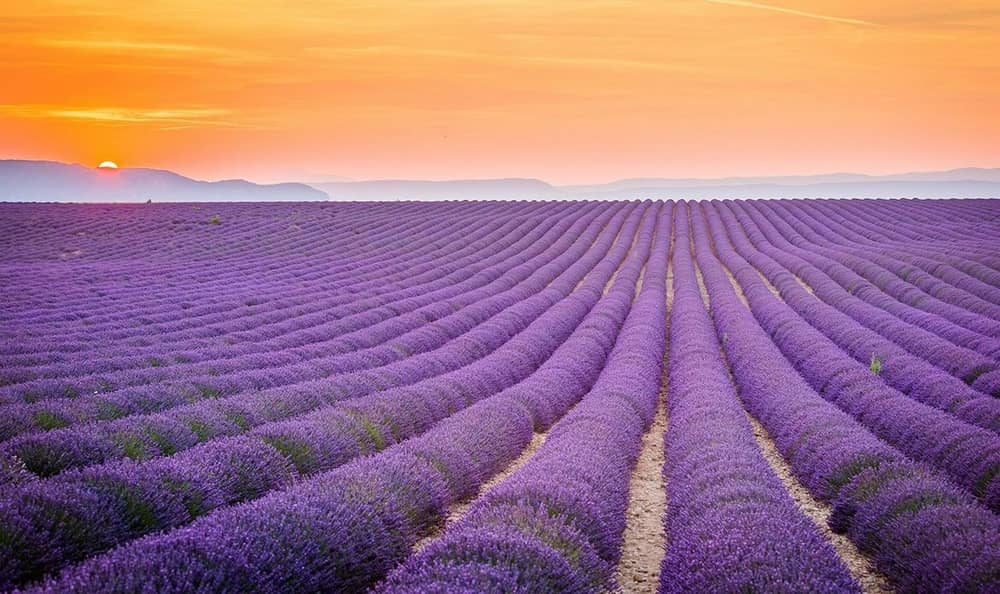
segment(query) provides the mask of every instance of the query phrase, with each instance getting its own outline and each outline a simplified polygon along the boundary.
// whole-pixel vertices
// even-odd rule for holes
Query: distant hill
[[[657,198],[666,199],[751,198],[947,198],[1000,197],[1000,169],[966,168],[946,171],[906,173],[880,176],[846,173],[794,176],[760,177],[736,177],[709,179],[685,178],[631,178],[603,184],[554,186],[540,180],[518,178],[504,179],[431,181],[409,180],[382,180],[311,184],[327,192],[332,200],[444,200],[543,199],[548,200]]]
[[[1000,169],[972,168],[963,168],[953,170],[882,175],[877,176],[864,174],[842,173],[790,176],[729,177],[719,178],[630,178],[603,184],[559,186],[559,189],[574,194],[602,193],[623,190],[649,190],[655,188],[673,189],[686,188],[747,187],[758,187],[767,186],[777,188],[785,188],[803,186],[861,184],[880,184],[884,182],[956,182],[975,181],[1000,183]],[[885,186],[872,186],[872,190],[877,191]]]
[[[326,194],[305,184],[295,183],[261,185],[242,180],[230,180],[211,182],[194,180],[169,171],[142,168],[112,169],[96,169],[78,165],[44,161],[0,160],[0,201],[107,202],[143,202],[147,200],[179,202],[234,201],[314,201],[327,199]]]
[[[483,200],[518,199],[532,200],[565,198],[564,194],[546,182],[535,179],[507,178],[509,179],[427,181],[417,180],[384,180],[311,184],[327,193],[331,200],[353,200],[358,201],[381,200]]]
[[[767,177],[734,177],[710,179],[686,178],[630,178],[602,184],[555,186],[538,179],[520,178],[427,181],[422,180],[327,181],[313,184],[293,183],[262,185],[242,180],[210,182],[194,180],[169,171],[150,169],[99,170],[82,166],[43,161],[0,160],[0,201],[117,202],[172,201],[311,201],[328,199],[337,201],[414,200],[570,200],[585,199],[608,200],[631,199],[792,198],[1000,198],[1000,169],[969,168],[932,172],[917,172],[877,176],[848,173]]]
[[[693,200],[716,199],[820,198],[826,199],[865,198],[989,198],[1000,197],[1000,182],[967,180],[963,181],[890,181],[834,182],[803,184],[780,184],[772,183],[694,186],[684,187],[641,187],[601,191],[581,191],[571,196],[580,199],[614,200],[619,199],[684,199]]]

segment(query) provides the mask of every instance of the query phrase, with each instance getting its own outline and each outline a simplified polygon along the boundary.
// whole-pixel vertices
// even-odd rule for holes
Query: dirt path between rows
[[[445,520],[435,531],[421,539],[414,545],[413,552],[418,551],[437,538],[460,519],[476,500],[493,487],[500,483],[516,472],[529,461],[544,443],[547,433],[534,433],[531,440],[522,453],[502,470],[495,474],[487,481],[483,483],[477,493],[462,501],[452,505]]]
[[[616,573],[616,580],[625,593],[655,593],[658,585],[661,565],[665,550],[665,538],[663,520],[666,506],[665,487],[662,474],[664,463],[664,435],[667,428],[666,410],[662,398],[660,406],[651,426],[643,438],[641,452],[631,478],[629,501],[626,517],[626,526],[623,537],[622,554]]]
[[[666,319],[665,330],[668,339],[665,343],[658,409],[650,428],[643,437],[640,454],[631,477],[629,503],[626,513],[626,527],[623,535],[622,554],[616,572],[616,581],[623,592],[640,594],[655,593],[658,586],[662,561],[665,553],[666,537],[663,523],[666,507],[666,487],[663,475],[664,462],[664,440],[668,424],[666,401],[668,382],[669,318],[674,296],[672,259],[674,239],[671,225],[671,239],[666,257],[668,264],[665,289]],[[657,253],[650,257],[660,257]]]
[[[803,513],[812,520],[823,535],[832,544],[852,575],[858,582],[866,594],[881,594],[895,592],[887,578],[875,569],[872,562],[845,535],[833,533],[827,524],[831,511],[831,506],[813,497],[797,478],[765,429],[757,420],[747,413],[747,417],[752,427],[754,436],[766,460]]]
[[[895,592],[886,577],[875,569],[873,562],[859,550],[847,536],[835,533],[828,527],[828,521],[831,511],[831,506],[815,498],[800,482],[766,430],[748,411],[743,410],[752,428],[753,435],[765,459],[786,490],[795,502],[800,511],[814,523],[819,531],[832,545],[852,576],[859,584],[865,594],[883,594]],[[740,284],[725,264],[719,258],[719,265],[728,278],[737,297],[749,309],[751,309]],[[703,282],[700,269],[696,266],[696,274],[703,299],[708,303],[708,294]],[[780,294],[775,287],[762,276],[765,285],[781,300]],[[728,369],[728,357],[720,344],[720,354]],[[738,393],[739,389],[729,369],[729,377]]]

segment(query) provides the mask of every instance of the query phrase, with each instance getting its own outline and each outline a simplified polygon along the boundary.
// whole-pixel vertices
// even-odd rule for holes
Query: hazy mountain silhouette
[[[807,183],[786,185],[772,183],[694,186],[680,187],[641,187],[603,191],[583,191],[571,195],[575,198],[605,200],[628,198],[685,199],[693,200],[714,199],[822,198],[827,199],[862,198],[987,198],[1000,197],[1000,182],[968,180],[958,181],[878,181]]]
[[[0,160],[0,201],[108,202],[181,201],[305,201],[326,200],[327,196],[322,192],[305,184],[293,183],[261,185],[242,180],[230,180],[211,182],[194,180],[169,171],[139,168],[119,169],[96,169],[78,165],[44,161]]]
[[[413,180],[336,181],[310,184],[294,183],[261,185],[242,180],[210,182],[194,180],[169,171],[150,169],[99,170],[82,166],[45,161],[0,160],[0,201],[130,202],[153,201],[259,201],[314,200],[366,201],[375,200],[544,200],[660,198],[664,199],[751,198],[969,198],[1000,197],[1000,169],[969,168],[932,172],[918,172],[877,176],[847,173],[768,177],[733,177],[713,179],[679,178],[630,178],[602,184],[555,186],[540,180],[527,178],[428,181]]]
[[[842,173],[789,176],[701,178],[628,178],[604,184],[561,186],[561,190],[576,194],[609,192],[621,190],[649,190],[653,188],[702,188],[736,186],[769,186],[782,188],[800,186],[857,184],[879,184],[885,182],[958,182],[975,181],[1000,183],[1000,169],[970,168],[952,170],[882,175],[877,176],[864,174]],[[886,187],[876,185],[871,188],[876,191]]]
[[[564,194],[546,182],[535,179],[509,178],[505,179],[427,181],[415,180],[383,180],[310,184],[328,193],[331,200],[469,200],[530,199],[534,200],[566,198]]]
[[[734,177],[711,179],[683,178],[631,178],[603,184],[554,186],[537,179],[502,179],[434,181],[380,180],[352,182],[311,184],[329,193],[331,200],[461,200],[484,199],[544,199],[548,200],[657,198],[667,199],[748,198],[965,198],[1000,196],[1000,169],[965,168],[939,172],[918,172],[878,176],[846,173],[794,176],[756,177]]]

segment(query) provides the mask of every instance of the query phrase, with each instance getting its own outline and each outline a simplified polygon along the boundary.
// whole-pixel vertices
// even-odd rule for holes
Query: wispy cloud
[[[101,108],[60,108],[45,110],[47,114],[53,117],[110,122],[137,123],[156,123],[189,124],[195,123],[219,125],[235,125],[224,119],[232,113],[224,109],[149,109]]]
[[[818,20],[865,26],[879,26],[878,23],[857,19],[822,14],[799,10],[768,4],[739,0],[702,0],[708,3],[750,8],[783,13]]]
[[[207,46],[169,43],[138,42],[126,40],[100,40],[78,39],[45,39],[40,42],[47,46],[80,49],[120,51],[147,51],[171,53],[215,53],[223,50]]]
[[[578,56],[547,56],[474,52],[435,48],[426,48],[391,45],[378,45],[359,47],[317,47],[307,48],[307,53],[328,57],[351,55],[396,55],[437,57],[449,59],[472,60],[528,64],[551,65],[589,68],[602,68],[606,67],[661,71],[686,71],[692,69],[688,64],[613,58]]]
[[[261,127],[248,122],[242,122],[232,117],[233,111],[219,108],[152,108],[148,109],[112,107],[74,107],[43,105],[0,105],[0,114],[24,118],[45,118],[66,119],[112,125],[141,124],[153,124],[165,129],[180,129],[189,127],[204,126],[250,128]]]
[[[272,57],[256,53],[218,46],[169,42],[139,41],[117,38],[105,39],[83,38],[42,38],[34,40],[37,45],[49,47],[109,54],[133,54],[154,55],[169,58],[187,58],[191,57],[224,63],[247,63],[272,61]]]

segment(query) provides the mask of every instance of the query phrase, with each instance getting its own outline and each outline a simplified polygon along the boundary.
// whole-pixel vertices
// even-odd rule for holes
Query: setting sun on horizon
[[[11,83],[0,95],[0,157],[99,163],[108,152],[125,152],[138,166],[170,169],[205,178],[244,177],[262,181],[323,179],[537,177],[556,183],[584,183],[633,176],[771,175],[845,171],[877,173],[970,166],[992,167],[1000,163],[1000,93],[998,68],[1000,11],[995,2],[960,0],[953,2],[790,0],[764,3],[727,0],[552,2],[340,2],[295,3],[255,0],[235,11],[232,5],[188,0],[140,5],[117,0],[29,0],[0,7],[0,76]]]
[[[118,169],[118,165],[112,161],[102,161],[98,166],[99,169]]]

